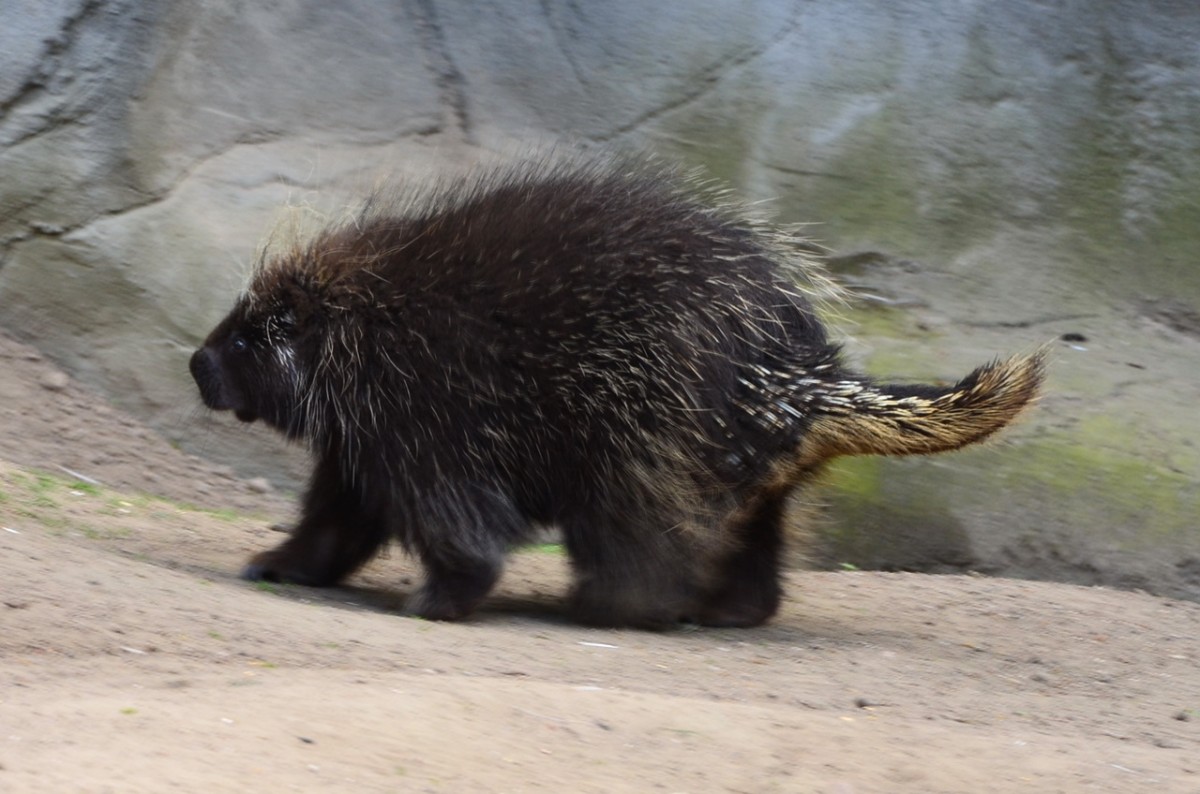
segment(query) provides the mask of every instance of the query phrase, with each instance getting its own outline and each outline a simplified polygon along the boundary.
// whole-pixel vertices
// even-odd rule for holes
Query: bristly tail
[[[1045,348],[1034,353],[996,361],[977,369],[951,387],[890,385],[850,380],[826,385],[812,404],[814,416],[804,443],[804,457],[814,462],[844,455],[880,454],[898,456],[948,451],[981,441],[1012,422],[1036,398],[1045,376]]]

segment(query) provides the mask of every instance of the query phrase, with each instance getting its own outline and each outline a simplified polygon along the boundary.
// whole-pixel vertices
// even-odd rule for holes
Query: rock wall
[[[1050,392],[1036,416],[999,446],[929,461],[847,461],[830,478],[830,522],[817,552],[826,562],[938,570],[968,568],[1120,584],[1200,597],[1200,466],[1194,411],[1200,388],[1200,8],[1189,0],[876,1],[704,3],[479,3],[287,0],[266,4],[220,0],[197,4],[119,0],[11,0],[0,7],[0,322],[185,445],[294,484],[304,462],[265,433],[246,435],[200,413],[185,371],[186,356],[236,293],[259,242],[281,216],[334,212],[384,175],[416,177],[551,141],[649,149],[699,165],[753,198],[769,198],[783,222],[812,222],[811,234],[831,249],[831,266],[864,297],[836,321],[854,358],[875,373],[952,379],[989,356],[1060,338]]]

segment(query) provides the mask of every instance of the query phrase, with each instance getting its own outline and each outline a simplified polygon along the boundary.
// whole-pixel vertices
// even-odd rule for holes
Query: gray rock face
[[[814,222],[808,232],[833,250],[832,266],[866,296],[839,322],[853,356],[878,374],[953,378],[988,356],[1063,336],[1049,395],[1038,414],[1001,446],[925,462],[856,461],[837,468],[830,481],[831,517],[821,548],[831,562],[941,570],[966,567],[1132,585],[1200,598],[1200,458],[1194,408],[1200,386],[1200,7],[1191,1],[950,2],[552,3],[369,2],[174,3],[125,0],[14,0],[0,7],[0,322],[180,441],[241,465],[248,473],[295,481],[304,462],[265,433],[249,435],[199,415],[186,371],[186,355],[229,304],[270,228],[339,210],[385,175],[404,178],[459,168],[481,158],[555,141],[649,149],[696,164],[753,198],[769,198],[782,222]]]

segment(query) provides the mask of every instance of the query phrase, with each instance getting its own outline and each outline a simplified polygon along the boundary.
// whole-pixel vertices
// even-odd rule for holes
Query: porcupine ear
[[[322,301],[320,291],[314,283],[298,274],[292,274],[278,285],[277,300],[277,320],[282,328],[291,334],[303,332],[313,323],[318,320],[322,313]]]

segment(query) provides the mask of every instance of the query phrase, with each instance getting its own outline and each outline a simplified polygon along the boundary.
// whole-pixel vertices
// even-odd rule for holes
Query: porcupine
[[[394,540],[421,560],[426,582],[410,599],[407,611],[429,619],[452,620],[469,616],[497,581],[507,550],[544,525],[560,527],[574,573],[570,612],[582,623],[663,628],[685,620],[716,626],[754,626],[778,609],[785,501],[833,456],[860,454],[908,455],[952,450],[983,439],[1009,423],[1036,395],[1044,372],[1041,353],[990,363],[950,387],[881,384],[847,369],[814,311],[825,277],[786,233],[768,226],[718,191],[661,164],[602,157],[581,162],[544,159],[476,172],[456,182],[371,199],[358,215],[262,256],[245,293],[190,360],[191,371],[207,407],[265,423],[310,446],[316,461],[298,524],[285,542],[250,559],[243,577],[319,586],[337,584]]]

